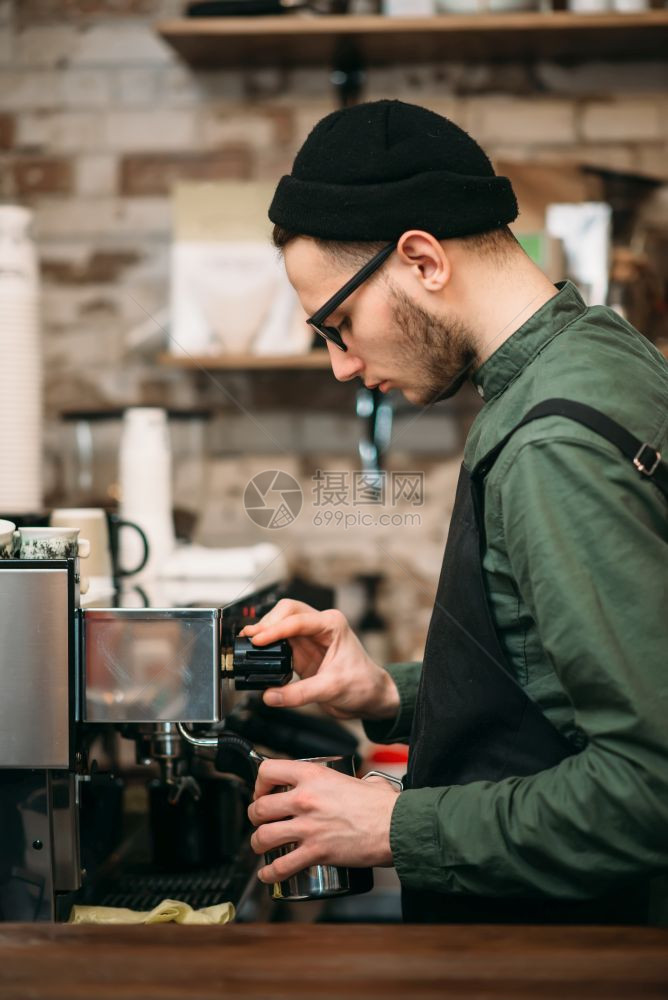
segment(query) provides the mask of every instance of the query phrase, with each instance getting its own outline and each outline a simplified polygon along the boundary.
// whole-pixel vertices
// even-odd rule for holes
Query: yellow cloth
[[[235,919],[235,909],[232,903],[226,902],[196,910],[186,903],[170,899],[165,899],[150,911],[135,911],[131,909],[90,905],[74,905],[68,922],[79,923],[148,924],[171,922],[182,924],[225,924]]]

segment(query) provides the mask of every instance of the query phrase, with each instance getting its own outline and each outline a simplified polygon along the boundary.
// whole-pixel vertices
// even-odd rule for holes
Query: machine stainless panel
[[[7,768],[68,768],[70,741],[69,641],[72,618],[68,603],[68,577],[66,569],[12,569],[0,571],[0,754],[0,766]]]
[[[81,612],[85,686],[84,722],[124,722],[217,721],[220,716],[220,609],[91,609]]]

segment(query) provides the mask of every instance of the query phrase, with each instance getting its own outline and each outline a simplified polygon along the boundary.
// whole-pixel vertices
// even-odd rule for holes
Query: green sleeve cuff
[[[395,868],[402,885],[410,888],[443,891],[452,889],[454,880],[447,866],[449,860],[445,857],[439,829],[439,806],[447,788],[423,788],[403,791],[397,798],[392,814],[390,828],[390,844]]]
[[[397,687],[400,700],[400,707],[397,715],[394,719],[380,720],[363,720],[364,729],[368,738],[375,743],[382,743],[409,742],[415,703],[422,665],[419,660],[410,662],[389,664],[385,668],[393,679]]]

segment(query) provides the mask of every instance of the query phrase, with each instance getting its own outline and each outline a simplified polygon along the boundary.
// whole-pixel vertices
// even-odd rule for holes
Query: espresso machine
[[[75,901],[147,909],[169,895],[198,907],[229,899],[237,905],[257,882],[246,814],[251,789],[237,774],[225,772],[215,741],[232,731],[288,754],[304,750],[295,720],[271,716],[257,691],[287,683],[292,675],[291,649],[285,641],[258,649],[238,634],[243,625],[264,613],[283,595],[270,588],[225,607],[81,609],[79,603],[77,560],[0,560],[0,921],[66,920]],[[305,746],[316,751],[351,750],[332,732],[307,735]]]

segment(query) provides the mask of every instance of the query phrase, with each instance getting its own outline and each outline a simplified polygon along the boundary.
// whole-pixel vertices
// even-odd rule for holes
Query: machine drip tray
[[[73,903],[123,908],[141,911],[151,910],[165,899],[175,899],[198,909],[226,902],[234,903],[238,920],[252,919],[257,908],[256,897],[269,897],[266,889],[255,876],[260,861],[251,849],[248,834],[244,837],[233,857],[194,867],[180,864],[158,865],[151,858],[148,826],[141,814],[130,814],[133,827],[123,841],[108,857],[107,861],[86,882],[78,892],[60,898],[56,919],[67,921]]]
[[[195,909],[211,906],[230,900],[236,903],[240,894],[239,880],[240,870],[238,865],[225,864],[193,873],[155,873],[125,872],[106,893],[96,894],[95,904],[114,907],[125,907],[136,910],[151,910],[167,897],[188,903]],[[244,883],[248,880],[248,871],[243,871],[242,876]]]

